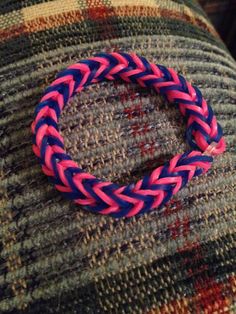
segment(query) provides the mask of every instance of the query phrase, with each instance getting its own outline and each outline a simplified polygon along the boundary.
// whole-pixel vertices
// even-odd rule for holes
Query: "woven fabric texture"
[[[0,313],[89,313],[142,313],[146,314],[193,313],[236,313],[236,278],[235,274],[236,222],[235,168],[236,64],[198,4],[192,0],[29,0],[1,0],[0,9],[0,195]],[[108,52],[120,50],[137,53],[150,61],[174,68],[192,83],[198,86],[213,109],[223,129],[228,151],[216,158],[208,174],[194,179],[163,208],[139,217],[116,219],[87,212],[71,202],[62,198],[43,174],[33,153],[30,126],[33,120],[33,112],[45,88],[52,82],[59,71],[80,60],[102,51]],[[60,124],[67,152],[87,171],[99,177],[120,184],[136,181],[175,155],[189,149],[184,139],[185,124],[177,109],[153,92],[135,85],[122,82],[104,82],[90,87],[74,97],[65,109],[60,119]]]

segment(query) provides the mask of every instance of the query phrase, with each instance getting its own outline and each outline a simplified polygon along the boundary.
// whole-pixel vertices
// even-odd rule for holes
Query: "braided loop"
[[[178,74],[173,69],[147,62],[145,58],[132,54],[112,52],[114,53],[101,53],[70,66],[59,74],[56,79],[46,90],[35,111],[35,119],[32,124],[33,140],[33,151],[40,160],[43,172],[50,177],[56,188],[68,198],[73,200],[91,211],[103,214],[109,214],[115,217],[130,217],[137,214],[142,214],[152,209],[162,206],[190,180],[194,177],[206,172],[210,167],[214,156],[222,153],[225,149],[225,142],[222,136],[222,131],[211,108],[206,102],[198,88],[186,81],[184,77]],[[150,175],[140,179],[137,183],[133,183],[126,186],[120,186],[116,184],[98,179],[92,175],[83,171],[65,152],[63,140],[58,128],[58,119],[63,108],[70,98],[90,84],[99,82],[105,79],[110,80],[121,79],[127,82],[137,83],[143,87],[151,87],[166,97],[169,102],[177,104],[181,113],[186,119],[187,124],[186,139],[193,150],[185,153],[177,155],[164,165],[155,169]],[[215,145],[211,146],[213,141]]]

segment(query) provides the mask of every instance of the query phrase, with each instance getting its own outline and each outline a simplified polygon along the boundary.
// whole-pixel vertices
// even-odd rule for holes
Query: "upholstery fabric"
[[[200,6],[192,0],[0,0],[0,11],[0,205],[0,313],[118,313],[143,313],[147,314],[172,313],[236,313],[236,280],[235,271],[236,217],[235,168],[236,64]],[[195,179],[162,209],[142,216],[129,219],[116,219],[87,212],[61,196],[48,181],[32,151],[32,141],[30,129],[34,110],[43,92],[58,72],[73,63],[101,51],[118,51],[137,52],[150,61],[172,67],[200,88],[205,98],[211,105],[224,131],[227,147],[227,152],[216,158],[208,174]],[[184,139],[185,125],[177,109],[170,105],[160,96],[136,85],[117,82],[104,82],[88,88],[73,98],[65,109],[60,120],[61,129],[68,153],[87,170],[99,177],[123,184],[136,180],[177,153],[182,153],[188,149]]]

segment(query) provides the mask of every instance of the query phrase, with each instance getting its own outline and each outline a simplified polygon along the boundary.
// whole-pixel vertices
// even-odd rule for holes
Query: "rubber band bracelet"
[[[206,172],[210,167],[214,156],[221,154],[225,149],[225,142],[222,136],[222,130],[216,119],[210,106],[202,96],[201,92],[196,86],[192,86],[184,77],[178,74],[172,69],[156,64],[150,63],[144,58],[135,54],[129,54],[121,52],[101,53],[72,65],[57,75],[56,79],[46,90],[35,111],[35,118],[32,124],[33,140],[33,151],[40,160],[43,172],[50,177],[57,190],[63,193],[67,198],[72,199],[78,204],[93,212],[97,212],[101,214],[108,214],[114,217],[129,217],[159,208],[162,206],[194,177]],[[61,112],[69,99],[92,83],[97,83],[105,79],[110,80],[120,79],[126,82],[138,83],[141,87],[151,87],[160,94],[164,95],[169,102],[177,105],[181,113],[185,117],[187,126],[186,139],[192,150],[175,156],[167,163],[153,170],[151,174],[144,177],[137,182],[122,186],[102,180],[82,170],[76,162],[65,152],[63,139],[59,132],[58,121]]]

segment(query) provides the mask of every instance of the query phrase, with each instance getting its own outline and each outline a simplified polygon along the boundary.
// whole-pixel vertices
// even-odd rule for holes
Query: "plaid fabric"
[[[235,245],[236,241],[235,180],[235,142],[236,64],[198,4],[191,0],[53,0],[2,0],[0,20],[0,86],[1,93],[0,114],[0,171],[1,201],[0,212],[0,313],[147,313],[236,313]],[[152,61],[174,68],[199,87],[213,108],[224,131],[227,142],[227,153],[217,158],[211,171],[206,175],[195,179],[162,209],[140,217],[119,220],[90,213],[63,199],[48,182],[32,152],[30,126],[34,109],[44,89],[53,79],[58,71],[74,62],[100,51],[119,50],[134,51]],[[65,109],[60,122],[68,153],[87,170],[96,175],[120,183],[126,183],[137,179],[175,154],[186,150],[183,122],[177,110],[169,106],[162,97],[132,84],[105,82],[87,89],[75,97]]]

